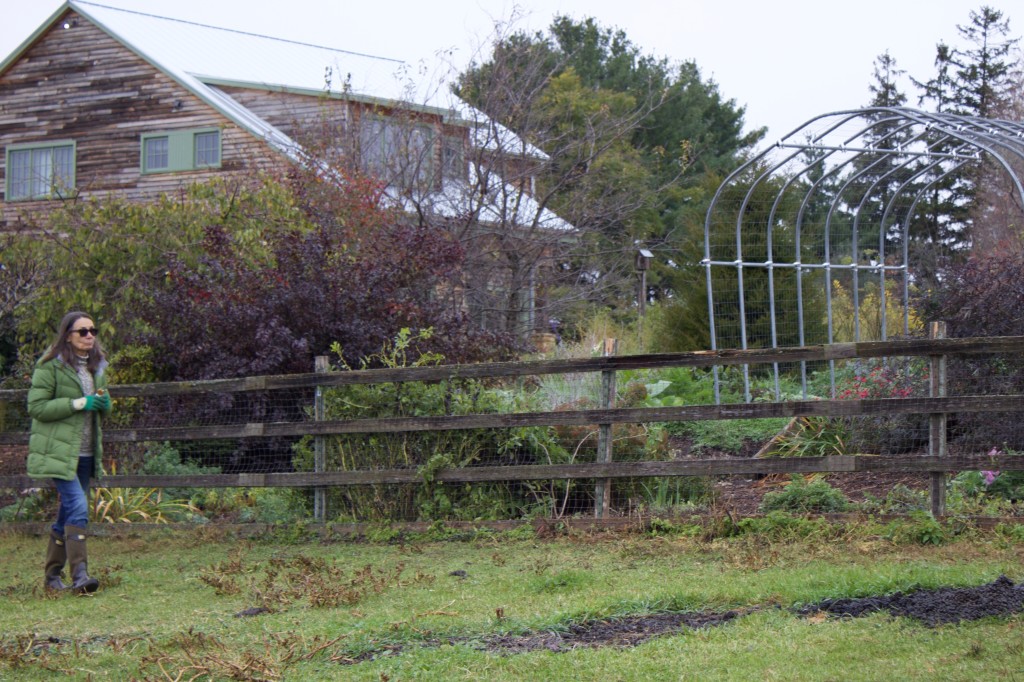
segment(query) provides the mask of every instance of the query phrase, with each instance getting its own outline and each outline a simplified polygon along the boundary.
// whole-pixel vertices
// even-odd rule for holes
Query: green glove
[[[84,409],[87,411],[107,411],[110,407],[110,396],[106,393],[102,395],[94,395],[86,396],[86,401]]]

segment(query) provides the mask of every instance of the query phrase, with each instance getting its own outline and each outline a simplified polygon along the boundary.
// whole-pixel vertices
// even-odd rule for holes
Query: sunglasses
[[[89,336],[87,335],[97,336],[99,330],[93,326],[89,328],[83,328],[70,330],[70,333],[78,333],[82,338]]]

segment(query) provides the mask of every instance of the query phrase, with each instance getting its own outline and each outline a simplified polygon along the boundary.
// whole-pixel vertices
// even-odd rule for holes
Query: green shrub
[[[1024,524],[1016,523],[1011,524],[1001,523],[995,527],[994,531],[997,536],[1014,543],[1024,544]]]
[[[898,544],[910,543],[926,545],[940,545],[947,541],[950,536],[942,525],[927,512],[921,511],[910,512],[909,519],[891,522],[886,528],[885,537]]]
[[[434,479],[438,470],[476,465],[559,463],[571,459],[549,428],[447,430],[344,435],[325,437],[325,463],[327,470],[348,471],[375,469],[399,469],[416,470],[421,480],[419,484],[353,487],[329,490],[327,498],[328,515],[339,520],[381,521],[396,520],[463,520],[511,518],[528,513],[544,494],[540,486],[531,482],[515,484],[441,485]],[[506,413],[525,410],[523,394],[473,380],[453,380],[444,382],[415,382],[349,385],[324,390],[324,411],[327,420],[345,420]],[[405,328],[377,353],[362,362],[388,368],[429,366],[443,360],[438,354],[418,351],[417,347],[430,339],[432,332],[426,329],[415,334]],[[296,471],[313,470],[314,439],[307,436],[296,445],[293,461]],[[351,369],[344,361],[341,347],[333,347],[340,371]]]
[[[164,442],[146,451],[138,471],[142,475],[167,476],[193,476],[222,473],[220,468],[202,466],[191,460],[182,461],[180,452],[168,443]],[[196,489],[185,487],[164,488],[164,497],[179,500],[190,499],[197,493]]]
[[[794,473],[791,481],[783,490],[769,493],[764,496],[760,508],[763,512],[782,511],[794,513],[812,513],[842,512],[849,509],[850,504],[843,494],[821,478],[808,483],[804,477]]]
[[[896,484],[888,493],[885,498],[879,499],[869,494],[865,495],[866,501],[861,505],[864,511],[886,514],[902,514],[915,511],[926,511],[930,509],[929,495],[926,491],[914,490],[903,484]]]
[[[790,540],[827,537],[833,535],[836,531],[835,527],[826,520],[819,518],[804,518],[796,517],[786,511],[778,510],[768,511],[764,518],[749,517],[739,520],[736,525],[737,534],[744,535],[750,535],[769,540]]]
[[[40,521],[53,518],[57,508],[57,498],[56,489],[51,487],[35,488],[19,491],[17,502],[0,509],[0,521],[8,522],[21,521]]]
[[[766,455],[777,457],[821,457],[847,454],[848,427],[844,420],[825,417],[802,416],[794,419],[774,439]]]
[[[682,477],[657,477],[640,482],[638,486],[643,495],[644,503],[655,513],[661,513],[680,510],[681,508],[693,509],[713,503],[715,492],[712,479],[706,477],[684,476]]]

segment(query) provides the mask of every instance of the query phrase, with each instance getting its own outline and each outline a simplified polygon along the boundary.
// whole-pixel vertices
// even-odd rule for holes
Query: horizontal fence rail
[[[1008,413],[1018,420],[1024,405],[1024,396],[981,387],[977,395],[895,398],[789,400],[727,404],[545,411],[316,420],[311,408],[293,420],[204,425],[172,425],[105,428],[104,441],[111,444],[313,438],[357,434],[376,435],[543,427],[560,428],[718,420],[800,418],[861,418],[921,415],[923,419],[979,413]],[[304,391],[363,385],[514,379],[552,375],[581,375],[627,371],[832,362],[885,358],[1014,355],[1024,354],[1024,337],[917,339],[772,349],[727,350],[515,362],[363,370],[218,380],[111,386],[111,395],[118,402],[166,397],[212,398],[219,396]],[[1024,458],[986,449],[973,452],[924,456],[861,454],[814,457],[585,462],[487,465],[442,468],[428,472],[430,482],[467,483],[826,472],[918,472],[935,474],[966,470],[1023,470]],[[170,476],[127,474],[99,477],[94,484],[105,487],[277,487],[311,488],[423,483],[428,476],[416,466],[401,468],[383,466],[358,470],[254,472]],[[5,430],[0,420],[0,447],[23,448],[29,442],[27,429]],[[21,489],[50,484],[21,474],[0,476],[0,488]],[[0,419],[4,405],[24,406],[26,389],[0,390]]]
[[[602,423],[623,424],[630,423],[778,418],[805,416],[841,417],[949,412],[1010,412],[1022,409],[1022,396],[967,396],[961,397],[904,399],[824,400],[724,405],[702,405],[655,408],[631,408],[577,411],[394,418],[311,422],[249,423],[235,426],[154,428],[109,430],[104,432],[104,442],[189,441],[196,440],[376,433],[392,433],[553,426],[584,426]],[[0,433],[0,444],[28,444],[29,433]],[[112,395],[120,396],[120,392],[115,386]]]
[[[356,370],[324,374],[313,373],[212,380],[119,385],[112,388],[118,398],[260,391],[367,384],[520,377],[527,376],[684,367],[708,368],[718,366],[880,358],[884,357],[1008,353],[1024,353],[1024,337],[982,337],[955,339],[916,339],[880,342],[864,342],[769,349],[741,349],[619,356],[608,356],[580,359],[552,360]],[[0,389],[0,401],[18,402],[27,399],[27,389]]]
[[[636,478],[670,476],[762,475],[785,473],[899,472],[944,473],[965,470],[1024,470],[1024,456],[986,455],[949,457],[881,456],[869,455],[786,458],[735,458],[682,461],[588,463],[583,464],[480,467],[442,470],[432,475],[432,480],[444,483],[586,479],[593,478]],[[385,484],[414,484],[423,482],[423,474],[411,469],[391,469],[342,472],[192,475],[185,479],[180,476],[122,475],[98,477],[94,482],[100,487],[180,487],[184,485],[200,488],[233,487],[278,487],[359,486]],[[27,476],[5,477],[8,487],[38,486],[40,482]]]

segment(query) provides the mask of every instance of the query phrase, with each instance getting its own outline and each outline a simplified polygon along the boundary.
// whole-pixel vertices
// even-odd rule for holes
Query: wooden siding
[[[237,102],[293,138],[300,139],[316,130],[310,126],[322,126],[327,132],[339,135],[343,134],[350,116],[350,103],[344,100],[291,93],[270,89],[265,90],[239,87],[217,86],[220,90]]]
[[[330,145],[350,154],[359,142],[359,127],[350,125],[364,115],[404,118],[431,126],[436,136],[432,152],[432,163],[440,167],[442,159],[442,145],[444,137],[457,138],[468,147],[468,127],[444,124],[440,116],[402,111],[391,108],[331,97],[292,93],[271,88],[261,89],[218,85],[218,89],[298,142],[314,149]],[[470,151],[466,148],[464,156],[469,157]]]
[[[271,167],[285,160],[261,139],[242,129],[166,75],[82,17],[69,11],[0,77],[0,150],[11,144],[70,139],[77,143],[76,183],[81,199],[114,195],[130,200],[146,200],[205,178],[249,172],[256,167]],[[222,132],[222,166],[218,169],[142,176],[140,169],[140,134],[190,128],[219,128]],[[53,209],[56,201],[0,201],[0,229],[18,224],[24,216]],[[6,191],[6,154],[0,151],[0,191]],[[62,27],[63,22],[78,20],[70,30]]]

